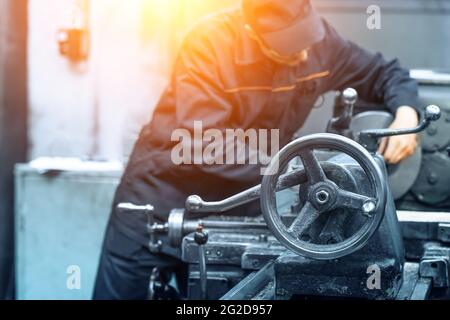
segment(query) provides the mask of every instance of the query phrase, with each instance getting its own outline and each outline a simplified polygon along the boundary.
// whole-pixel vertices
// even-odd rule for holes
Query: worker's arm
[[[391,128],[405,128],[418,126],[420,109],[418,102],[418,87],[416,81],[410,78],[408,71],[402,68],[397,60],[386,61],[380,53],[373,54],[361,48],[355,44],[340,37],[332,27],[326,24],[328,33],[322,48],[329,57],[331,75],[329,82],[330,89],[342,90],[348,87],[354,87],[365,101],[383,104],[395,116],[395,120],[392,124]],[[380,150],[389,163],[397,163],[409,156],[414,152],[417,146],[417,135],[394,136],[382,143]]]

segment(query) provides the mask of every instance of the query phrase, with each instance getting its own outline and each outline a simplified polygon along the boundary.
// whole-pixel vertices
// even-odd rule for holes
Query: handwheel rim
[[[335,134],[315,134],[295,140],[282,149],[272,160],[266,172],[277,172],[276,174],[264,176],[261,187],[261,207],[264,218],[270,230],[278,240],[290,250],[300,255],[314,259],[321,260],[337,259],[350,254],[364,247],[377,230],[383,219],[386,200],[386,188],[382,181],[382,171],[368,151],[359,144],[352,140]],[[344,153],[350,156],[357,161],[364,171],[373,187],[377,202],[372,218],[370,218],[370,223],[364,223],[360,230],[350,237],[337,244],[329,245],[309,244],[293,237],[287,230],[287,226],[283,223],[277,211],[275,187],[279,178],[281,171],[293,157],[298,156],[299,151],[306,148],[313,149],[328,148],[333,149]]]

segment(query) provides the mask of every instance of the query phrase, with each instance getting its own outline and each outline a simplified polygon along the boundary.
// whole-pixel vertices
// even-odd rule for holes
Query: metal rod
[[[267,226],[265,222],[242,222],[211,220],[203,220],[199,222],[199,220],[189,220],[184,222],[183,229],[183,234],[189,234],[196,231],[196,230],[200,222],[204,227],[206,229],[228,229],[232,230],[241,229],[267,229]]]
[[[200,245],[198,246],[199,256],[199,263],[200,279],[200,283],[202,300],[207,300],[208,295],[207,294],[207,279],[206,262],[206,258],[204,245]]]

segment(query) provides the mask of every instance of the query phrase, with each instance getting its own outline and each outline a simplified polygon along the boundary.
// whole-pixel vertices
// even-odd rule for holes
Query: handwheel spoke
[[[288,232],[296,238],[300,237],[317,219],[320,215],[318,211],[314,208],[310,202],[306,202],[302,209],[291,225],[288,229]]]
[[[338,192],[337,207],[342,208],[347,208],[351,209],[362,210],[365,215],[370,215],[374,212],[376,208],[377,200],[373,198],[348,191],[340,189]]]
[[[297,169],[291,172],[289,172],[281,176],[278,181],[276,189],[277,192],[280,191],[305,183],[307,181],[307,177],[304,169],[303,168],[301,169]]]
[[[315,184],[322,181],[326,180],[326,176],[321,166],[314,153],[312,149],[305,149],[307,150],[302,150],[299,155],[303,163],[310,184]]]

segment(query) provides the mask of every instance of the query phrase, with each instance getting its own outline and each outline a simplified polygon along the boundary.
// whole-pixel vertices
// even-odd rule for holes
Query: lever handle
[[[152,253],[160,253],[162,246],[162,241],[158,239],[157,234],[160,233],[168,233],[168,224],[160,224],[155,222],[155,218],[154,207],[151,205],[137,205],[130,203],[121,203],[117,205],[117,209],[122,212],[127,213],[139,213],[146,214],[147,218],[147,230],[150,236],[150,240],[148,245],[149,249]]]
[[[345,110],[343,115],[342,116],[342,122],[341,126],[343,126],[343,130],[344,129],[348,130],[354,113],[354,108],[356,103],[358,99],[358,93],[355,89],[351,88],[348,88],[344,90],[342,95],[342,99],[344,103]]]
[[[354,111],[354,107],[358,99],[358,94],[356,90],[352,88],[347,88],[342,92],[340,96],[341,102],[339,102],[339,106],[342,102],[343,106],[341,113],[338,117],[332,118],[328,123],[327,128],[327,132],[330,133],[340,134],[349,137],[354,137],[350,129],[350,125],[353,115]]]
[[[250,202],[254,200],[259,198],[260,194],[260,187],[259,185],[221,201],[207,202],[203,200],[200,196],[194,195],[187,198],[185,206],[187,210],[192,213],[221,213],[236,207]]]
[[[441,111],[439,107],[435,105],[430,105],[426,108],[424,116],[425,120],[426,121],[430,122],[432,121],[436,121],[440,119],[441,115]]]
[[[385,137],[401,135],[413,134],[421,132],[427,128],[431,123],[440,119],[441,115],[441,111],[439,107],[435,105],[429,105],[425,110],[422,122],[418,126],[414,128],[402,129],[381,129],[367,130],[360,132],[359,137],[359,141],[368,151],[372,152],[376,152],[378,148],[379,143],[379,139]]]
[[[342,96],[343,101],[346,106],[354,106],[358,98],[358,94],[356,90],[352,88],[348,88],[344,90]]]
[[[117,205],[117,207],[120,211],[128,213],[136,213],[134,212],[147,213],[152,212],[154,211],[154,207],[150,205],[137,205],[130,203],[121,203]]]
[[[222,213],[260,198],[261,192],[261,184],[251,188],[220,201],[206,202],[200,196],[196,195],[189,196],[186,201],[185,206],[186,210],[191,213]],[[275,190],[280,191],[291,187],[297,185],[299,181],[306,181],[306,175],[304,169],[299,169],[289,172],[281,176]]]
[[[206,259],[205,246],[208,241],[208,233],[204,231],[202,223],[197,228],[196,234],[195,232],[194,236],[194,240],[198,246],[199,263],[200,283],[202,299],[206,301],[208,293],[207,286],[207,280]]]

